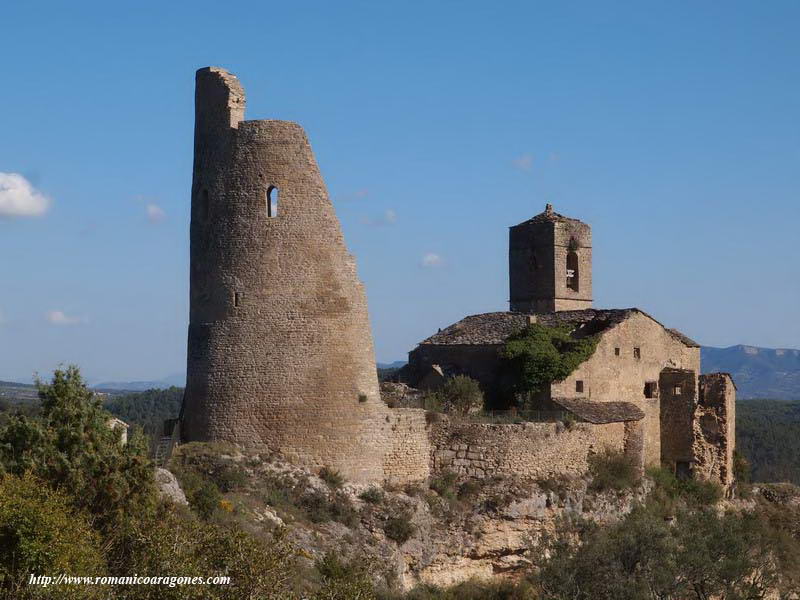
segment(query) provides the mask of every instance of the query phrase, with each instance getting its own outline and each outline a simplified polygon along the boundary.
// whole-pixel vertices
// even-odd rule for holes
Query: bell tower
[[[547,204],[545,211],[524,222],[510,228],[509,243],[510,310],[516,312],[537,313],[592,308],[592,247],[590,226],[580,221],[555,213],[551,204]]]

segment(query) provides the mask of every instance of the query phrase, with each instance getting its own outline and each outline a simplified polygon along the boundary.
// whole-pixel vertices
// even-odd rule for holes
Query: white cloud
[[[73,325],[87,322],[89,320],[84,317],[71,316],[60,310],[52,310],[46,313],[47,320],[52,324],[57,325]]]
[[[440,255],[435,253],[430,252],[425,254],[422,258],[421,262],[421,266],[425,268],[433,268],[440,267],[444,265],[444,260]]]
[[[22,175],[15,173],[6,173],[0,172],[0,217],[37,217],[42,215],[49,209],[50,199],[39,191]]]
[[[513,160],[512,163],[514,166],[516,168],[523,171],[531,171],[533,164],[533,156],[530,154],[524,154],[519,157]]]
[[[397,215],[395,211],[391,209],[386,209],[380,217],[372,218],[374,217],[361,217],[360,222],[365,225],[381,227],[380,226],[392,225],[397,222]]]
[[[154,203],[148,203],[146,206],[146,211],[147,219],[149,222],[154,224],[159,223],[166,218],[166,214],[164,210],[158,205]]]

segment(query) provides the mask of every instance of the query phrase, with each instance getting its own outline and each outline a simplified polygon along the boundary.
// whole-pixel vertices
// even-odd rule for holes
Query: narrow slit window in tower
[[[566,262],[566,284],[567,288],[577,292],[579,291],[579,273],[578,256],[573,250],[567,253]]]
[[[243,295],[242,292],[235,292],[234,295],[234,306],[239,308],[242,304]]]
[[[267,191],[266,200],[266,212],[268,218],[275,218],[278,214],[279,190],[276,186],[270,186]]]

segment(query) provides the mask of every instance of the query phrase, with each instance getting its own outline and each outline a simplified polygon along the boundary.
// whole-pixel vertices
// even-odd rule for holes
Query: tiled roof
[[[574,330],[573,336],[580,337],[599,333],[625,320],[633,313],[641,313],[661,325],[656,319],[636,308],[624,309],[589,309],[532,314],[513,312],[496,312],[471,315],[449,326],[424,340],[419,344],[450,345],[484,345],[503,344],[510,335],[517,332],[533,321],[551,327],[569,324]],[[670,336],[689,347],[700,347],[697,343],[675,329],[664,328]]]
[[[596,402],[584,399],[572,398],[552,398],[553,402],[563,407],[585,421],[595,424],[601,424],[642,420],[646,414],[641,409],[632,403],[620,401]]]
[[[423,341],[421,344],[454,345],[477,344],[502,344],[509,336],[527,326],[533,320],[547,326],[556,326],[568,324],[576,328],[576,334],[592,335],[624,320],[630,313],[632,309],[618,309],[606,310],[584,309],[585,310],[563,311],[531,315],[517,312],[499,312],[471,315],[444,329]]]

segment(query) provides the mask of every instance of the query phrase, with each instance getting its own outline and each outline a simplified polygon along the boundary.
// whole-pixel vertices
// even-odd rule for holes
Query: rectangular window
[[[234,295],[234,306],[236,307],[240,307],[242,302],[243,295],[242,292],[235,292]]]
[[[621,352],[621,350],[619,347],[615,347],[614,351],[615,355],[616,356],[620,356]]]
[[[634,347],[633,350],[633,355],[635,359],[640,359],[641,357],[641,349],[638,347]]]
[[[575,391],[578,393],[583,393],[584,391],[584,382],[581,380],[576,380],[575,385]]]
[[[652,381],[650,382],[646,382],[644,389],[644,394],[646,398],[655,398],[657,395],[657,382]]]
[[[682,390],[681,386],[677,385],[673,387],[673,394],[677,396],[681,395],[682,391]]]

